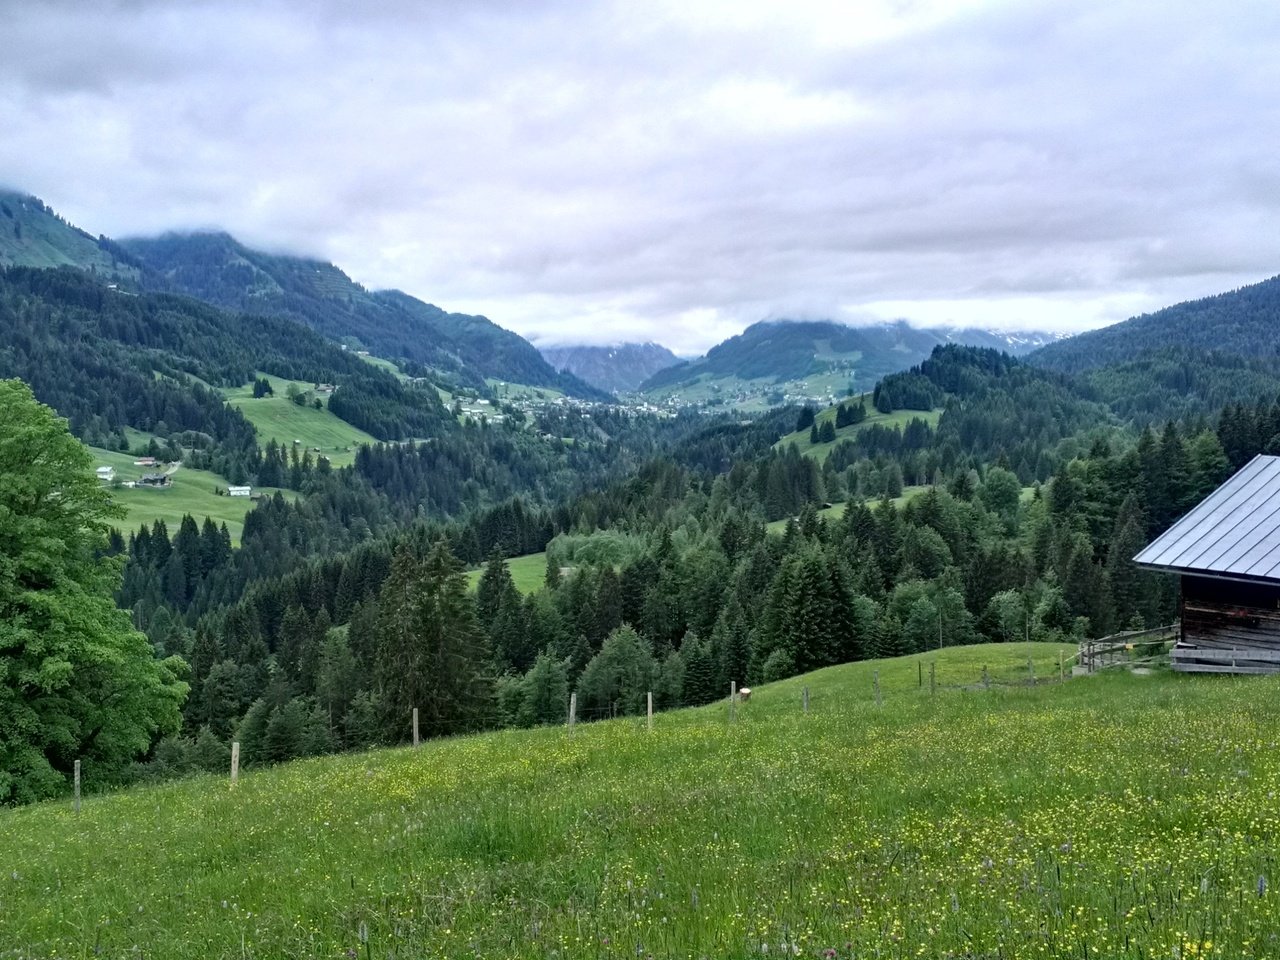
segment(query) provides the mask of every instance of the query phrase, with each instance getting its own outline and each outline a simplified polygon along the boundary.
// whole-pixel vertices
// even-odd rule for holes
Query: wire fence
[[[1075,676],[1118,666],[1143,666],[1160,662],[1178,631],[1177,623],[1149,630],[1131,631],[1081,643],[1073,654],[1059,648],[1056,659],[1030,656],[1023,666],[1000,657],[994,669],[985,664],[979,668],[924,656],[916,657],[916,672],[913,678],[898,666],[883,683],[880,669],[873,669],[864,689],[841,687],[840,702],[857,701],[879,705],[910,695],[932,698],[944,691],[976,692],[1064,683]],[[497,713],[459,717],[429,717],[412,708],[397,742],[373,742],[355,747],[349,743],[348,750],[380,746],[419,746],[426,741],[523,726],[562,727],[571,738],[579,725],[629,717],[636,725],[653,731],[663,713],[679,709],[720,705],[724,723],[735,724],[744,705],[750,702],[752,691],[731,681],[723,696],[713,699],[672,698],[649,690],[642,698],[630,696],[605,702],[579,703],[577,692],[570,695],[561,720],[523,725],[510,715]],[[816,693],[806,684],[794,690],[795,709],[805,715],[833,699],[827,688]],[[230,749],[230,780],[233,785],[240,779],[240,743],[235,741]],[[80,813],[80,762],[76,760],[73,799],[75,813]]]

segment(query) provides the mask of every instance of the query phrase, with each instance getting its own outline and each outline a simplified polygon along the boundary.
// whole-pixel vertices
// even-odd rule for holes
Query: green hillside
[[[860,399],[868,411],[868,416],[861,423],[836,429],[836,441],[854,436],[864,428],[876,424],[891,428],[896,427],[903,428],[914,419],[922,420],[931,426],[936,426],[941,416],[942,410],[923,411],[911,410],[896,410],[886,414],[877,412],[872,405],[870,393],[860,397],[850,398],[842,402],[856,406]],[[774,445],[780,450],[794,443],[802,454],[815,457],[820,461],[825,460],[836,443],[810,443],[810,433],[807,428],[784,436]],[[837,407],[833,405],[817,413],[815,419],[819,427],[827,421],[835,422]]]
[[[900,508],[930,488],[926,485],[913,485],[904,487],[902,494],[890,500],[896,508]],[[840,520],[844,515],[849,505],[847,501],[833,504],[816,512],[819,517],[831,522]],[[766,523],[766,530],[772,533],[781,533],[785,531],[792,518],[786,518]]]
[[[334,341],[361,344],[378,357],[406,360],[440,370],[468,385],[478,386],[486,376],[559,388],[583,397],[608,398],[574,377],[556,372],[529,342],[484,317],[452,313],[397,291],[368,291],[333,264],[317,260],[253,250],[224,233],[194,233],[127,239],[122,245],[144,266],[143,281],[150,289],[182,293],[225,308],[261,315],[283,316],[305,324]]]
[[[345,466],[354,462],[356,448],[362,444],[377,443],[376,438],[342,420],[329,411],[327,398],[321,397],[323,407],[317,410],[312,404],[298,405],[285,394],[291,383],[304,392],[313,391],[314,384],[267,376],[273,390],[273,395],[259,398],[252,397],[252,385],[222,391],[228,403],[239,410],[253,425],[262,443],[272,439],[289,451],[297,440],[300,446],[329,458],[333,466]]]
[[[36,197],[0,189],[0,267],[16,265],[42,268],[68,266],[90,271],[106,279],[121,280],[135,280],[139,273],[136,261],[113,243],[93,237],[86,232],[69,224]]]
[[[87,799],[78,817],[65,801],[0,812],[0,940],[10,956],[317,957],[995,957],[1270,957],[1275,914],[1274,841],[1280,819],[1271,798],[1280,783],[1279,679],[1098,675],[1032,688],[998,684],[1029,676],[1050,678],[1067,647],[1012,644],[948,650],[936,655],[838,667],[756,690],[731,725],[725,703],[656,717],[652,733],[639,718],[528,731],[431,742],[422,747],[307,761],[243,776],[237,788],[210,776]],[[929,664],[945,689],[929,697]],[[800,713],[802,685],[811,691],[810,714]],[[984,663],[997,683],[985,692],[980,681]]]
[[[855,327],[832,321],[763,321],[713,347],[704,357],[663,369],[646,380],[639,388],[651,400],[728,407],[749,411],[801,400],[834,400],[851,388],[868,390],[883,376],[909,368],[925,359],[939,345],[957,343],[992,348],[1018,355],[1053,338],[1043,333],[1001,334],[976,329],[920,328],[901,322]]]
[[[171,532],[176,531],[184,515],[189,514],[199,521],[209,517],[219,524],[226,523],[233,542],[239,544],[245,515],[255,506],[252,500],[216,494],[214,490],[226,490],[227,480],[217,474],[183,466],[172,474],[170,488],[155,488],[112,486],[112,498],[128,510],[128,516],[117,525],[124,534],[132,532],[142,523],[151,524],[162,518]],[[154,468],[134,466],[135,456],[91,447],[95,466],[109,465],[115,469],[115,478],[121,482],[136,480],[145,473],[156,472]],[[270,495],[279,492],[292,499],[297,496],[294,492],[269,488],[258,488],[254,491]]]
[[[644,398],[656,403],[670,403],[677,406],[689,405],[731,409],[745,413],[760,413],[785,403],[817,399],[826,400],[843,395],[847,390],[851,379],[847,368],[818,372],[803,378],[777,380],[773,377],[745,378],[734,375],[717,376],[704,371],[679,382],[645,389]]]
[[[932,488],[927,485],[911,485],[904,487],[902,494],[890,501],[899,510],[912,500]],[[848,501],[835,503],[816,512],[819,517],[830,522],[838,521],[843,517],[849,505]],[[771,533],[783,533],[793,518],[785,518],[767,523],[766,530]],[[1020,499],[1022,503],[1031,502],[1035,493],[1035,486],[1027,486],[1022,489]]]
[[[1052,343],[1031,354],[1028,360],[1037,365],[1064,372],[1074,373],[1105,366],[1135,362],[1169,348],[1189,349],[1201,357],[1212,351],[1250,358],[1275,356],[1280,325],[1280,275],[1252,285],[1198,300],[1171,305],[1160,310]]]
[[[543,586],[547,569],[546,564],[547,556],[545,552],[510,558],[506,563],[515,587],[523,594],[533,593]],[[468,583],[473,587],[478,583],[483,573],[483,568],[467,572]]]

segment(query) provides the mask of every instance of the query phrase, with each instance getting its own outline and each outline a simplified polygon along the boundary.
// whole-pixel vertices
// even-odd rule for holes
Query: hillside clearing
[[[775,445],[775,449],[782,449],[791,444],[795,444],[802,455],[812,456],[823,462],[840,440],[851,438],[863,429],[876,424],[889,428],[904,428],[913,420],[918,419],[935,428],[943,411],[896,410],[886,414],[880,413],[872,406],[870,393],[858,397],[850,397],[841,402],[856,406],[859,400],[864,402],[869,415],[861,423],[837,429],[835,442],[811,444],[809,428],[783,436]],[[817,413],[815,420],[820,428],[824,422],[835,420],[836,406],[831,406]]]
[[[902,492],[897,498],[891,498],[891,502],[895,508],[900,509],[913,499],[929,489],[929,485],[911,485],[903,488]],[[843,517],[848,507],[849,501],[836,503],[817,511],[818,516],[830,522],[836,522]],[[773,533],[780,533],[785,531],[788,524],[792,518],[784,518],[766,524],[766,531]],[[869,507],[874,508],[879,501],[874,498],[867,501]]]
[[[842,666],[758,689],[730,726],[724,703],[657,716],[652,734],[635,718],[581,726],[571,740],[562,728],[500,733],[288,765],[247,775],[233,791],[224,778],[206,777],[87,799],[78,818],[67,802],[0,812],[0,956],[329,957],[563,957],[930,956],[1073,957],[1272,956],[1276,954],[1274,848],[1280,817],[1270,798],[1280,786],[1279,678],[1100,675],[1037,688],[949,689],[929,698],[926,666],[904,659]],[[1013,644],[953,649],[935,655],[939,682],[970,684],[986,663],[995,675],[1024,676],[1029,652],[1041,677],[1053,671],[1061,647]],[[874,702],[871,677],[878,669],[884,706]],[[798,696],[807,684],[813,705],[803,717]]]
[[[736,376],[717,376],[710,373],[704,373],[684,384],[655,388],[641,395],[655,403],[675,401],[680,405],[703,405],[746,413],[762,413],[789,399],[839,396],[848,389],[850,378],[850,370],[840,369],[812,374],[806,378],[779,381],[773,377],[746,379]]]
[[[542,587],[545,581],[547,556],[545,552],[514,557],[507,560],[507,566],[516,589],[524,594],[533,593]],[[468,584],[474,589],[484,572],[483,568],[467,571]]]
[[[335,468],[354,463],[356,449],[363,444],[372,444],[378,442],[371,435],[347,423],[328,411],[326,398],[322,398],[323,409],[295,403],[286,396],[286,389],[294,382],[267,375],[275,395],[258,398],[252,397],[252,385],[222,392],[228,404],[239,409],[253,425],[263,446],[272,438],[288,453],[298,440],[299,446],[328,457]],[[297,382],[297,386],[306,391],[312,390],[315,385]]]
[[[493,378],[486,378],[486,382],[489,387],[501,401],[524,400],[552,400],[566,396],[563,391],[547,386],[536,386],[514,382],[509,382]]]
[[[142,523],[152,524],[158,519],[163,519],[171,535],[175,534],[184,515],[189,514],[199,522],[208,516],[218,524],[226,523],[233,543],[239,545],[245,515],[256,505],[253,500],[216,494],[215,489],[227,489],[228,480],[214,473],[182,466],[172,474],[169,488],[155,488],[111,486],[112,499],[127,509],[129,515],[116,525],[125,535],[136,530]],[[145,473],[156,473],[156,468],[134,466],[134,455],[90,447],[95,466],[108,465],[114,467],[116,479],[122,481],[136,480]],[[297,493],[275,488],[257,488],[254,492],[270,496],[278,492],[290,499],[296,499]]]

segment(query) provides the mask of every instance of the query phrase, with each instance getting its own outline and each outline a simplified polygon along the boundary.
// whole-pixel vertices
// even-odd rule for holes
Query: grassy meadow
[[[772,377],[746,379],[736,376],[715,376],[705,372],[693,380],[676,386],[662,387],[649,391],[644,395],[651,401],[659,403],[675,398],[686,404],[711,404],[742,413],[762,413],[778,405],[772,396],[778,393],[789,396],[827,397],[843,395],[848,389],[853,370],[846,365],[831,370],[817,373],[801,379],[779,381]],[[861,355],[854,353],[839,355],[826,355],[820,359],[842,359],[856,364]]]
[[[504,381],[493,378],[486,378],[486,383],[496,394],[501,401],[513,401],[521,399],[530,401],[541,400],[553,400],[564,396],[564,392],[555,388],[546,386],[535,386],[526,384]]]
[[[891,499],[891,503],[899,510],[913,499],[930,489],[930,485],[907,485],[900,496]],[[818,516],[830,522],[839,521],[844,515],[848,506],[848,500],[817,511]],[[766,531],[773,533],[781,533],[785,531],[790,518],[785,518],[770,522],[766,526]],[[1030,502],[1035,495],[1035,486],[1022,487],[1020,499],[1023,503]],[[874,497],[867,501],[869,507],[874,508],[878,502]]]
[[[901,495],[890,500],[896,508],[900,509],[913,499],[929,489],[929,485],[909,485],[904,487]],[[838,522],[844,515],[848,506],[848,500],[817,511],[818,516],[830,522]],[[766,525],[766,531],[773,533],[781,533],[785,531],[790,518],[785,518],[771,522]],[[868,503],[873,509],[879,500],[871,499]]]
[[[870,393],[861,396],[869,415],[861,423],[836,429],[836,442],[811,444],[809,428],[782,437],[774,446],[780,450],[791,444],[795,444],[802,455],[811,456],[823,462],[839,440],[853,437],[863,428],[877,424],[891,428],[904,428],[914,419],[921,419],[931,426],[936,427],[942,411],[895,410],[887,414],[878,413],[872,404]],[[817,413],[815,419],[819,427],[826,421],[835,422],[836,407],[832,406]],[[856,406],[859,397],[847,398],[843,402]]]
[[[757,689],[730,725],[725,702],[657,716],[651,733],[637,717],[579,726],[571,739],[563,728],[506,732],[286,765],[245,774],[236,788],[215,776],[87,798],[78,818],[67,801],[0,812],[0,957],[647,958],[852,957],[1148,958],[1273,957],[1280,954],[1280,894],[1277,890],[1280,770],[1280,678],[1093,675],[1058,684],[982,689],[977,680],[985,663],[996,678],[1039,676],[1056,675],[1060,646],[1016,645],[952,649],[918,658],[843,666]],[[929,696],[928,663],[945,689]],[[811,690],[810,713],[799,710],[802,686]],[[883,705],[873,699],[873,671],[878,671]]]
[[[383,358],[368,355],[360,357],[365,361],[390,373],[402,381],[406,381],[409,379],[394,362]]]
[[[546,552],[539,553],[515,557],[507,560],[507,566],[517,590],[524,594],[533,593],[543,587],[546,573]],[[467,572],[468,583],[474,588],[478,583],[483,573],[483,567]]]
[[[275,395],[261,398],[252,397],[252,385],[222,392],[228,403],[241,411],[254,427],[263,446],[272,438],[288,452],[298,439],[307,450],[317,448],[337,467],[349,465],[354,462],[356,447],[377,442],[371,435],[347,423],[328,411],[326,398],[321,398],[325,405],[324,409],[298,405],[285,396],[290,381],[267,375]],[[315,384],[298,382],[298,386],[305,390],[311,390]]]
[[[236,498],[215,494],[215,489],[226,489],[229,481],[214,473],[183,466],[171,475],[171,484],[169,488],[113,487],[111,491],[113,500],[127,509],[127,517],[117,525],[124,534],[133,531],[141,524],[163,519],[171,535],[175,534],[184,515],[190,514],[200,523],[207,515],[219,524],[226,523],[234,543],[239,544],[245,516],[255,503],[247,498]],[[134,455],[90,447],[95,466],[110,465],[115,469],[116,480],[135,480],[145,473],[156,472],[156,468],[134,466]],[[276,488],[258,488],[255,492],[274,495]],[[291,499],[297,496],[293,491],[279,490],[283,495]]]

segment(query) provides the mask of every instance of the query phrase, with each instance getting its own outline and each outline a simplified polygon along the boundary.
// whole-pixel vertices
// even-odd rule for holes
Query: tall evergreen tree
[[[563,662],[555,658],[550,651],[544,651],[536,659],[532,667],[524,679],[523,699],[518,714],[518,722],[523,726],[531,726],[564,723],[567,715],[569,692],[568,676]]]
[[[386,732],[389,738],[402,739],[408,734],[411,708],[418,707],[421,731],[427,736],[463,732],[479,728],[491,718],[494,708],[493,669],[486,637],[477,619],[461,566],[443,541],[436,544],[424,561],[418,561],[407,548],[401,548],[394,557],[391,573],[380,597],[379,646],[376,666]]]

